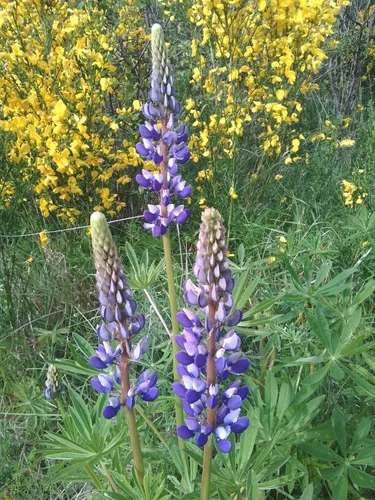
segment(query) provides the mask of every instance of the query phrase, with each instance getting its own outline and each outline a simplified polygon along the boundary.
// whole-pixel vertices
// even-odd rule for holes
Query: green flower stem
[[[143,459],[139,437],[137,426],[133,409],[129,409],[126,405],[123,407],[126,416],[128,427],[135,468],[139,482],[143,485],[144,471]],[[128,392],[130,388],[129,368],[130,370],[129,348],[128,343],[125,339],[123,347],[124,347],[121,357],[120,367],[122,400],[126,401]]]
[[[61,415],[63,421],[65,421],[66,415],[65,409],[62,402],[61,398],[58,394],[55,398],[55,400],[59,408]]]
[[[176,318],[177,312],[177,303],[175,283],[174,277],[171,247],[169,234],[168,232],[162,236],[167,277],[172,327],[173,361],[174,382],[178,382],[180,379],[177,369],[177,365],[176,354],[179,350],[175,338],[179,331],[179,326]],[[160,164],[160,171],[163,177],[163,185],[164,189],[168,189],[168,173],[167,169],[168,155],[168,145],[163,142],[162,147],[163,160]],[[179,397],[174,395],[175,405],[176,421],[177,425],[184,425],[182,403]],[[167,112],[162,124],[162,135],[166,134],[167,130],[167,125],[169,117]],[[185,441],[178,437],[178,445],[181,450],[185,450]],[[167,207],[161,204],[162,217],[167,217]]]
[[[204,447],[203,466],[202,481],[201,496],[201,500],[208,500],[210,495],[211,473],[212,462],[213,444],[213,438],[212,434],[208,437],[208,441]]]
[[[178,334],[179,328],[176,317],[177,313],[177,307],[176,292],[174,278],[172,259],[170,242],[169,233],[166,233],[163,237],[163,243],[168,285],[169,296],[172,327],[173,358],[173,365],[174,381],[178,382],[180,379],[177,369],[176,353],[180,350],[175,340],[175,336]],[[175,401],[175,408],[177,425],[183,425],[184,423],[182,403],[176,394],[174,397]],[[178,437],[178,443],[181,450],[185,450],[185,441]]]
[[[204,448],[202,480],[201,500],[208,500],[209,498],[211,478],[212,458],[213,450],[212,433]],[[209,334],[207,342],[207,387],[209,387],[216,384],[217,378],[216,374],[215,357],[216,349],[215,340],[215,328],[212,328]],[[215,325],[215,320],[216,306],[209,297],[208,310],[209,319],[211,325]],[[216,418],[216,409],[207,408],[207,424],[211,425],[215,428]],[[209,295],[211,298],[212,294],[212,286]]]
[[[93,467],[87,464],[87,465],[84,466],[84,470],[91,480],[92,482],[99,491],[102,489],[102,486],[100,482],[98,477],[97,477]]]
[[[120,493],[119,489],[114,481],[110,471],[104,463],[101,463],[101,465],[102,469],[114,491],[119,494]]]

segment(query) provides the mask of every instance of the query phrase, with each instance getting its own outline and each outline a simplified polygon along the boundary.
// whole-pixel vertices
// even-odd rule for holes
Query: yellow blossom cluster
[[[0,127],[10,138],[7,153],[10,166],[8,178],[0,172],[0,203],[8,205],[18,184],[30,185],[30,196],[36,196],[43,217],[54,214],[73,223],[80,212],[80,200],[85,201],[92,208],[114,214],[125,206],[119,191],[120,185],[130,182],[129,166],[138,166],[139,160],[132,142],[123,139],[134,132],[139,117],[140,103],[136,98],[134,81],[128,80],[147,41],[142,12],[136,0],[129,0],[123,8],[116,2],[107,2],[107,12],[100,8],[101,1],[86,2],[54,0],[0,0],[0,97],[2,104]]]
[[[343,190],[344,204],[352,208],[362,204],[364,199],[367,197],[368,193],[364,191],[362,186],[358,186],[355,184],[346,180],[342,180]]]
[[[188,13],[190,21],[198,28],[198,35],[191,41],[191,55],[195,63],[190,79],[199,95],[189,98],[185,104],[187,119],[193,128],[190,145],[194,155],[206,158],[210,165],[218,160],[230,161],[237,153],[243,137],[252,136],[258,149],[258,156],[284,155],[286,164],[295,162],[303,138],[294,130],[303,108],[298,97],[318,88],[311,78],[318,70],[321,63],[327,57],[323,49],[324,42],[332,35],[335,23],[341,7],[349,3],[345,0],[190,0]]]

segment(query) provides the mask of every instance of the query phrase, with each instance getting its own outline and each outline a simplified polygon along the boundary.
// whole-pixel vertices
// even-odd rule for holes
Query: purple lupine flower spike
[[[181,350],[176,356],[181,383],[173,383],[173,391],[181,399],[186,415],[185,424],[177,427],[177,435],[183,439],[195,438],[196,446],[203,447],[207,442],[210,434],[214,434],[219,449],[224,453],[230,453],[232,445],[228,438],[231,433],[240,434],[249,426],[249,418],[240,416],[242,403],[249,393],[248,388],[238,379],[224,385],[223,382],[232,375],[240,375],[249,368],[249,361],[239,350],[241,343],[240,335],[233,329],[225,332],[225,326],[234,326],[243,318],[240,310],[232,310],[234,301],[231,293],[235,284],[226,257],[225,232],[220,213],[215,209],[208,208],[203,213],[197,249],[196,261],[193,270],[198,282],[197,286],[189,279],[185,284],[185,300],[187,304],[203,311],[205,321],[201,320],[195,312],[186,308],[177,314],[177,319],[184,332],[175,339]]]
[[[182,205],[175,205],[171,200],[172,198],[185,199],[191,196],[192,189],[178,173],[178,166],[186,163],[190,157],[190,153],[186,143],[188,136],[186,124],[182,123],[175,125],[181,109],[180,103],[176,100],[173,80],[162,28],[159,24],[154,24],[152,28],[152,59],[153,65],[150,94],[151,103],[144,104],[143,111],[146,121],[139,129],[142,142],[136,144],[136,150],[142,158],[155,164],[155,173],[144,169],[136,177],[137,183],[143,188],[159,194],[159,205],[150,205],[144,213],[146,221],[144,227],[151,230],[152,234],[158,237],[164,235],[172,222],[183,225],[191,212]],[[161,124],[161,130],[158,125],[159,120]]]
[[[98,347],[96,354],[89,359],[90,364],[97,370],[108,370],[91,379],[91,385],[97,392],[109,394],[108,406],[104,407],[103,414],[105,418],[113,418],[122,406],[133,407],[135,403],[135,396],[139,395],[144,401],[153,401],[158,395],[158,390],[155,386],[157,378],[155,374],[150,374],[148,370],[142,372],[136,384],[130,385],[129,368],[131,363],[139,361],[148,348],[148,341],[146,337],[142,338],[133,349],[132,340],[143,328],[145,324],[144,315],[136,312],[137,305],[133,297],[106,220],[105,216],[99,212],[94,212],[91,217],[92,244],[95,262],[97,287],[99,292],[100,312],[104,322],[95,329],[101,342]],[[144,386],[139,391],[139,382],[140,378]],[[121,386],[121,391],[116,387]]]

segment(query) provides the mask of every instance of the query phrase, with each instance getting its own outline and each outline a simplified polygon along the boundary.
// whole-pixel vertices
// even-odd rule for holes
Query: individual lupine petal
[[[100,370],[104,369],[110,365],[104,362],[96,356],[93,356],[89,358],[89,362],[91,365],[92,366],[97,369]]]
[[[230,397],[225,404],[231,410],[235,410],[242,407],[242,399],[239,395],[235,395],[231,397]]]
[[[55,399],[56,396],[52,389],[48,388],[47,387],[44,391],[44,395],[45,399]]]
[[[149,402],[153,401],[158,397],[159,393],[159,392],[158,388],[154,387],[152,387],[145,393],[143,393],[139,394],[142,400]]]
[[[177,143],[186,142],[188,138],[188,134],[187,127],[185,123],[181,123],[176,129],[175,131],[177,135]]]
[[[196,402],[200,399],[201,395],[200,393],[194,390],[189,390],[186,392],[185,399],[189,404],[191,404]]]
[[[145,103],[144,105],[143,103],[142,110],[143,114],[145,117],[147,119],[155,121],[159,118],[160,118],[159,111],[154,107],[152,103]]]
[[[208,435],[207,435],[203,433],[199,433],[196,437],[195,442],[198,447],[204,447],[208,440]]]
[[[228,426],[231,425],[238,420],[239,415],[241,410],[239,407],[238,409],[232,410],[224,417],[223,422],[224,424]]]
[[[97,325],[96,330],[96,331],[98,335],[101,340],[108,341],[112,339],[113,337],[113,333],[108,329],[107,325],[103,324],[101,325]]]
[[[193,357],[188,355],[187,353],[183,351],[180,351],[176,353],[176,358],[178,362],[179,363],[186,366],[191,364],[192,362],[193,364]]]
[[[226,425],[227,426],[220,426],[215,429],[215,435],[218,447],[223,453],[228,453],[230,452],[232,447],[231,442],[226,438],[230,435],[231,430],[230,426]]]
[[[250,364],[249,360],[246,358],[242,358],[230,366],[228,366],[229,371],[235,375],[239,375],[243,373],[249,368]]]
[[[120,400],[116,397],[110,397],[108,401],[109,405],[103,408],[103,416],[107,419],[114,418],[112,417],[116,416],[121,407],[121,405]]]
[[[143,337],[139,343],[137,345],[133,351],[131,357],[133,360],[138,361],[142,358],[143,354],[148,350],[148,339],[147,337]]]
[[[248,427],[250,422],[248,417],[242,417],[238,419],[237,422],[233,423],[231,427],[232,432],[239,434],[245,431]]]
[[[177,425],[176,431],[177,435],[182,439],[186,440],[189,439],[194,436],[195,432],[194,432],[187,427],[186,425],[179,425],[178,427]]]
[[[135,403],[135,393],[133,388],[130,388],[127,394],[126,400],[125,403],[127,407],[127,408],[131,409],[134,407]]]
[[[218,438],[217,443],[217,445],[221,452],[226,453],[230,453],[232,446],[231,442],[227,439],[219,440]]]
[[[174,382],[172,387],[173,391],[176,395],[182,399],[184,399],[186,394],[187,390],[184,386],[184,385],[178,382]]]
[[[91,384],[94,389],[98,392],[103,393],[107,393],[111,391],[113,387],[114,382],[112,378],[108,375],[104,374],[99,374],[97,378],[91,378]]]
[[[136,150],[139,155],[144,159],[147,160],[151,160],[153,156],[154,150],[154,148],[150,149],[147,147],[142,143],[137,143],[136,146]]]
[[[239,348],[241,344],[241,339],[233,329],[226,334],[220,342],[221,346],[227,351],[231,351],[239,349]]]
[[[242,319],[242,311],[238,309],[238,310],[235,311],[226,319],[225,324],[227,326],[234,326],[238,324]]]
[[[165,143],[170,147],[171,146],[177,142],[177,134],[173,131],[168,131],[167,133],[163,135],[162,140]]]
[[[185,417],[185,422],[188,429],[195,433],[196,432],[197,432],[202,428],[196,419],[197,418],[191,417]]]
[[[179,324],[185,328],[189,328],[194,326],[197,325],[201,325],[200,319],[196,316],[197,315],[188,309],[184,308],[182,312],[178,312],[176,315],[176,318]]]
[[[178,170],[178,164],[175,158],[170,158],[167,165],[168,171],[169,172],[171,176],[175,176],[177,174]]]

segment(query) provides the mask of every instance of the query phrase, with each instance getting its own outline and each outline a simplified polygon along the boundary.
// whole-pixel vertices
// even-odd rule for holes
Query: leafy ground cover
[[[243,378],[250,391],[242,407],[251,424],[233,443],[231,454],[213,453],[210,499],[372,499],[375,490],[374,413],[375,384],[374,289],[374,111],[373,106],[374,10],[370,2],[248,2],[125,2],[62,2],[52,16],[54,2],[0,2],[0,36],[5,63],[1,67],[0,91],[4,104],[1,117],[0,354],[0,496],[12,499],[83,498],[198,499],[203,452],[190,441],[183,453],[177,445],[173,392],[173,353],[167,331],[172,323],[162,241],[143,229],[139,216],[152,197],[137,186],[134,175],[151,166],[136,154],[137,128],[142,121],[140,104],[148,100],[149,33],[152,22],[164,24],[178,94],[190,133],[191,160],[183,172],[195,190],[187,202],[191,211],[189,221],[171,232],[172,259],[179,311],[184,305],[182,282],[191,277],[202,209],[213,206],[221,211],[227,231],[228,259],[235,280],[234,301],[244,314],[236,329],[242,336],[242,349],[251,363]],[[137,400],[135,411],[146,467],[143,486],[136,477],[125,416],[121,413],[109,421],[101,415],[108,398],[93,391],[89,380],[98,373],[87,361],[96,351],[99,315],[89,221],[92,210],[104,210],[109,220],[130,218],[110,226],[139,309],[145,314],[149,348],[140,365],[158,374],[160,397],[150,404]],[[58,368],[65,391],[59,401],[44,399],[46,373],[51,362]],[[63,68],[71,70],[66,81],[58,77]],[[36,123],[33,109],[38,101],[40,122]],[[308,14],[309,23],[301,26],[300,17]],[[238,35],[252,29],[248,38]],[[35,45],[21,43],[29,37]]]

